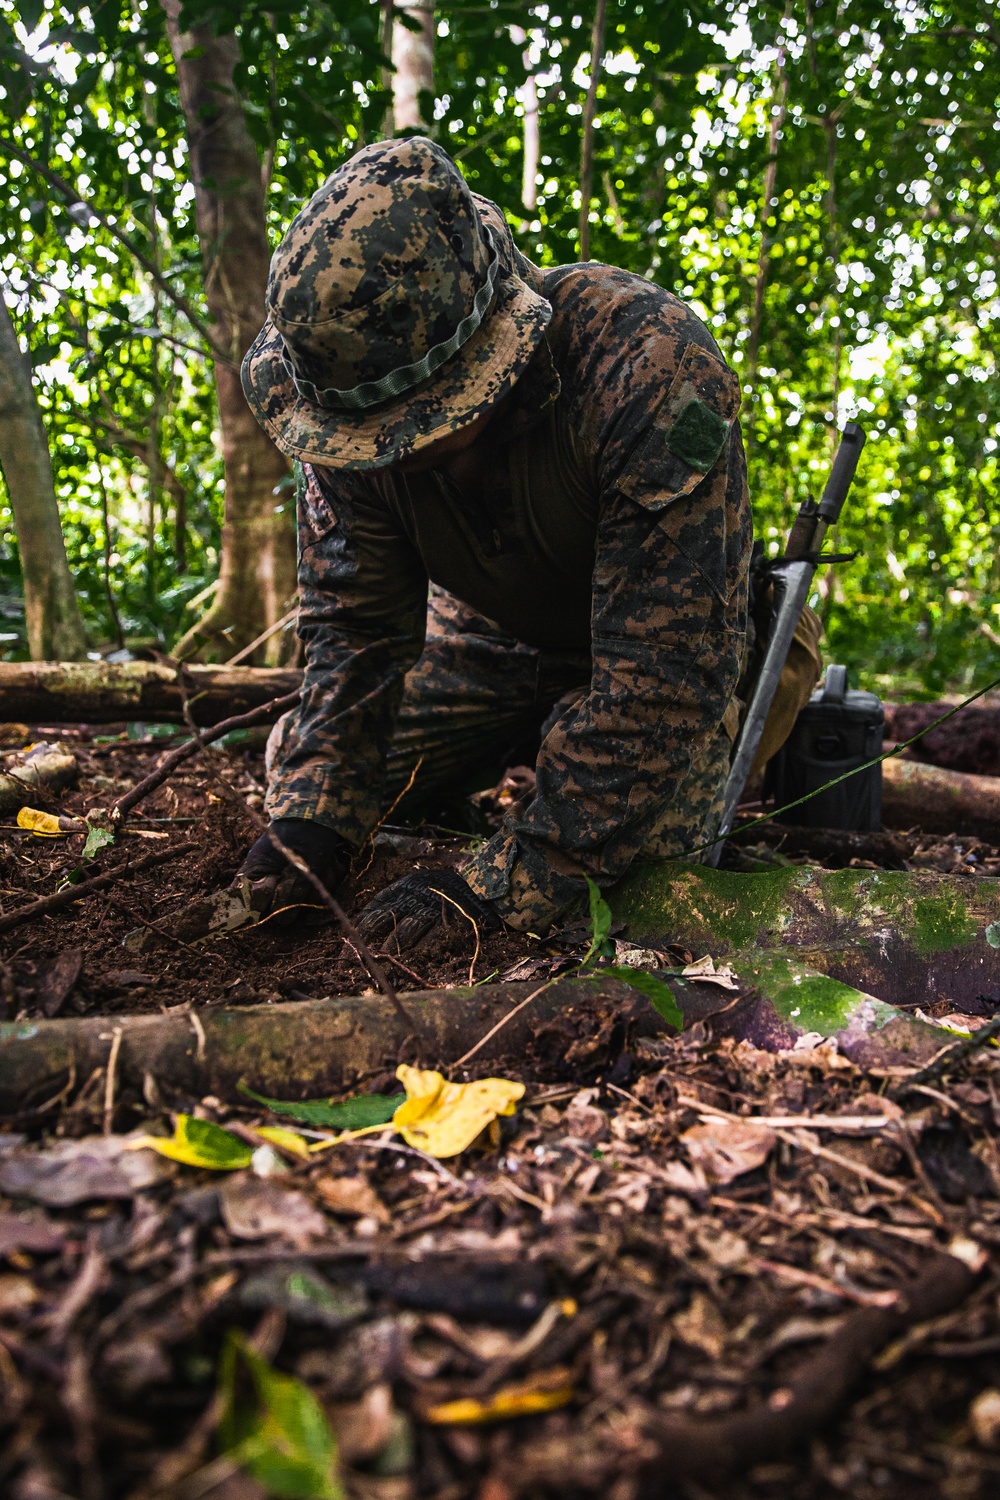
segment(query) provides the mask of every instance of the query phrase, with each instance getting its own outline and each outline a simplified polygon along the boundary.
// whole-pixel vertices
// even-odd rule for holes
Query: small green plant
[[[222,1450],[277,1500],[346,1500],[338,1475],[336,1441],[318,1400],[303,1382],[273,1370],[252,1348],[242,1333],[234,1330],[227,1335],[219,1370],[219,1390],[222,1407],[219,1429]]]
[[[624,965],[601,963],[598,971],[601,977],[609,976],[618,979],[646,996],[660,1016],[679,1031],[683,1029],[684,1017],[669,986],[665,982],[646,972]],[[587,878],[591,927],[591,942],[580,966],[581,970],[593,969],[596,960],[614,956],[615,950],[610,935],[613,920],[611,911],[595,882]]]

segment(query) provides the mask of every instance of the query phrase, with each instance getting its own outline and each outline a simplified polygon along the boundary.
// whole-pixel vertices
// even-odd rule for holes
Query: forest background
[[[688,3],[671,0],[468,0],[392,8],[391,0],[269,0],[260,8],[238,0],[3,0],[0,24],[0,465],[0,655],[69,657],[143,644],[226,660],[287,614],[294,592],[294,477],[249,415],[238,384],[239,359],[262,322],[267,259],[293,215],[332,170],[364,142],[420,127],[455,155],[473,188],[503,205],[522,250],[543,266],[592,257],[624,267],[676,291],[706,320],[740,377],[758,536],[775,553],[801,499],[820,490],[840,424],[856,418],[870,438],[835,546],[859,556],[822,576],[817,603],[827,620],[827,658],[848,662],[855,680],[898,698],[978,686],[995,672],[1000,635],[999,373],[995,350],[1000,240],[1000,19],[986,0],[836,0]],[[286,660],[295,643],[279,629],[253,655],[258,663]]]

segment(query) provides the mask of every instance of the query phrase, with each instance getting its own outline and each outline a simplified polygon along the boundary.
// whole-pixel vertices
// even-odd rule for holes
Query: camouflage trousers
[[[470,792],[495,783],[508,765],[533,758],[541,739],[566,708],[590,690],[590,653],[544,651],[520,642],[442,589],[432,585],[428,601],[427,634],[423,654],[408,675],[387,763],[383,811],[400,799],[401,815],[435,798]],[[735,699],[720,731],[709,742],[697,748],[688,773],[680,788],[672,787],[661,816],[641,853],[659,858],[677,856],[705,841],[717,828],[738,714]],[[284,719],[273,729],[268,746],[268,776],[283,740]]]

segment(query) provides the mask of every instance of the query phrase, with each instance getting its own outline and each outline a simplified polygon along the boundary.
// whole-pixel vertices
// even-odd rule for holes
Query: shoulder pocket
[[[692,342],[687,345],[674,377],[653,418],[651,426],[634,451],[618,483],[619,492],[654,511],[691,491],[719,460],[740,405],[739,378],[709,351]]]

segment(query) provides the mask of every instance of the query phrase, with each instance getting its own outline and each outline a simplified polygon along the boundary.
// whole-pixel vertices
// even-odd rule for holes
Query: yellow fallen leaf
[[[310,1157],[310,1146],[303,1136],[297,1132],[286,1127],[276,1126],[259,1126],[256,1133],[273,1144],[306,1159]]]
[[[17,814],[17,826],[30,831],[37,836],[43,837],[64,836],[65,832],[61,827],[58,816],[28,807],[22,807]]]
[[[425,1421],[440,1425],[488,1423],[552,1411],[568,1404],[574,1395],[569,1372],[565,1367],[556,1367],[548,1371],[541,1372],[527,1381],[501,1386],[488,1400],[480,1401],[470,1397],[434,1405],[425,1412]]]
[[[392,1123],[408,1144],[439,1158],[455,1156],[465,1150],[498,1115],[510,1116],[526,1090],[523,1083],[497,1078],[488,1078],[465,1084],[448,1082],[441,1074],[430,1070],[420,1070],[402,1063],[395,1072],[406,1090],[408,1099],[395,1110]]]
[[[253,1149],[230,1132],[211,1122],[180,1113],[175,1119],[175,1135],[171,1138],[145,1135],[128,1142],[128,1149],[148,1148],[163,1156],[184,1164],[213,1170],[232,1171],[248,1167],[253,1157]]]

